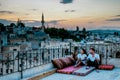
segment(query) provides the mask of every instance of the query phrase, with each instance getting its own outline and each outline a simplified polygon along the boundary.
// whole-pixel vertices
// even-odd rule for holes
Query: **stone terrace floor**
[[[85,76],[79,76],[75,75],[65,74],[56,73],[41,79],[39,80],[120,80],[120,68],[115,68],[112,70],[107,71],[109,70],[99,70],[99,72],[98,74],[95,70],[89,74]]]

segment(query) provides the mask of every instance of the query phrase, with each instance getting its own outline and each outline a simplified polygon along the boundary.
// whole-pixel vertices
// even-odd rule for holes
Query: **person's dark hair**
[[[77,51],[78,49],[78,47],[76,47],[75,46],[74,51]]]
[[[95,49],[94,48],[90,48],[91,51],[92,49],[95,53]]]
[[[87,52],[84,48],[80,49],[83,50],[84,54],[87,54]]]

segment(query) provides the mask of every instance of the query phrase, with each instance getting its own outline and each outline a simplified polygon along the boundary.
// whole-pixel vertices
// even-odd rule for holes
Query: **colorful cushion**
[[[68,58],[72,63],[73,65],[75,62],[75,61],[73,57],[68,57]]]
[[[68,56],[67,58],[63,58],[59,60],[62,62],[64,67],[70,66],[74,64],[71,62],[73,61],[69,60]]]
[[[75,60],[71,57],[66,57],[68,58],[56,59],[52,60],[53,65],[57,68],[60,69],[73,65],[75,62]]]
[[[67,63],[66,63],[65,59],[59,59],[62,63],[63,64],[63,68],[67,67]]]
[[[102,64],[104,65],[99,65],[99,69],[108,70],[112,70],[114,67],[114,65],[108,65]]]
[[[86,69],[86,66],[83,67],[73,72],[72,74],[81,76],[85,76],[91,72],[95,69],[95,67],[91,67],[88,69]]]
[[[75,62],[74,60],[74,62],[69,59],[69,58],[68,56],[65,60],[67,61],[67,66],[70,66],[74,64]]]
[[[78,69],[82,67],[80,66],[78,67],[70,66],[68,67],[67,67],[63,69],[58,69],[57,71],[58,73],[71,74],[76,70],[78,70]]]
[[[56,60],[52,60],[53,65],[57,68],[60,69],[62,69],[64,66],[62,62],[58,59],[54,59]]]

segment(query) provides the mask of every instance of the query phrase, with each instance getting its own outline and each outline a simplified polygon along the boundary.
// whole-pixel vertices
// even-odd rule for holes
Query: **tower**
[[[44,31],[45,27],[44,22],[45,24],[44,18],[44,14],[42,12],[42,18],[41,22],[42,26],[41,25],[41,30]]]
[[[17,26],[20,26],[18,25],[22,22],[21,21],[18,17]]]

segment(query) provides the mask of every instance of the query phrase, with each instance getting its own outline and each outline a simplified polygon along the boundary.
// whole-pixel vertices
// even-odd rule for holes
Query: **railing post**
[[[3,76],[3,66],[4,68],[3,63],[3,52],[2,54],[2,64],[1,73]]]
[[[19,64],[20,66],[19,61],[19,51],[18,54],[18,73],[19,71]]]
[[[107,64],[108,52],[108,46],[106,46],[106,64]]]
[[[23,58],[21,58],[21,80],[23,77]],[[23,56],[22,55],[22,57],[23,57]]]
[[[68,55],[71,55],[71,41],[70,44],[70,54]]]
[[[44,53],[45,55],[44,49],[42,49],[42,64],[44,64]]]

